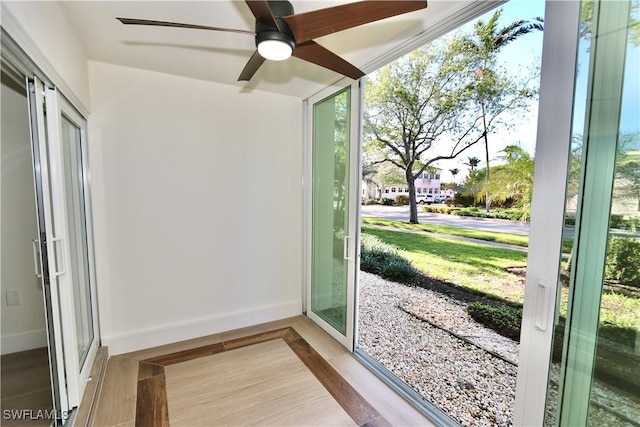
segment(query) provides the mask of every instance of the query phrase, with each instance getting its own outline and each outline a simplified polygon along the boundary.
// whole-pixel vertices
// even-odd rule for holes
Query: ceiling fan
[[[361,78],[365,74],[355,66],[313,41],[316,38],[379,20],[428,7],[426,1],[404,0],[379,1],[370,0],[336,6],[294,15],[294,9],[289,1],[246,0],[246,2],[256,19],[255,31],[235,29],[161,21],[124,18],[116,18],[124,24],[170,27],[231,32],[255,36],[257,50],[253,54],[239,76],[238,81],[249,81],[266,59],[275,60],[284,60],[293,55],[298,58],[337,72],[353,79]]]

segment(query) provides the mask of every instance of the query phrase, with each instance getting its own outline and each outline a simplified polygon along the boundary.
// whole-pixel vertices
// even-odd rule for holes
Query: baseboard
[[[0,351],[2,355],[39,348],[48,346],[46,330],[41,330],[31,331],[19,334],[5,336],[1,336]]]
[[[102,346],[108,346],[111,356],[182,341],[263,323],[300,315],[302,312],[300,300],[295,300],[287,303],[253,309],[240,312],[229,313],[204,319],[124,334],[107,336],[101,335]]]

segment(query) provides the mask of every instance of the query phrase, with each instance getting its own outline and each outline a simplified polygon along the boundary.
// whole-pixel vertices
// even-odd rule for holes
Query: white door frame
[[[86,120],[56,89],[46,87],[45,92],[47,115],[46,122],[48,133],[49,160],[51,164],[51,188],[53,203],[55,228],[61,239],[66,274],[59,276],[60,296],[60,303],[65,355],[65,364],[67,371],[67,383],[70,409],[79,406],[100,342],[99,337],[97,295],[93,257],[93,243],[91,215],[88,190],[86,136]],[[79,360],[77,341],[73,281],[80,279],[72,277],[71,259],[72,255],[69,240],[67,201],[65,178],[64,151],[62,131],[62,120],[63,116],[80,130],[80,141],[82,156],[82,173],[87,242],[87,260],[89,264],[89,279],[93,332],[93,337],[88,353],[81,367]]]
[[[88,187],[86,140],[86,121],[70,103],[54,89],[34,76],[28,84],[30,115],[34,163],[38,169],[35,179],[39,189],[37,197],[39,236],[44,237],[46,243],[39,239],[43,267],[43,286],[45,290],[45,308],[50,351],[52,386],[55,397],[56,416],[64,423],[69,419],[71,410],[79,406],[100,342],[93,248],[93,239]],[[66,203],[62,129],[61,124],[63,116],[80,129],[80,142],[82,149],[82,171],[87,242],[93,330],[93,338],[83,364],[80,366],[77,343],[71,257],[67,219],[68,215]]]
[[[564,221],[566,187],[571,141],[571,131],[580,11],[580,1],[545,1],[545,21],[536,149],[536,155],[527,268],[518,370],[514,414],[514,426],[543,425],[554,327],[554,317],[559,279]]]
[[[35,76],[30,83],[28,88],[31,135],[35,165],[39,166],[36,175],[37,194],[36,203],[38,211],[38,229],[39,233],[38,246],[40,247],[43,286],[45,297],[45,311],[46,315],[50,364],[51,381],[54,394],[54,407],[56,414],[64,423],[68,417],[71,408],[67,383],[63,337],[62,314],[59,287],[60,278],[64,273],[63,251],[61,251],[61,237],[54,231],[53,216],[53,204],[51,190],[51,178],[46,130],[45,109],[45,85]],[[40,181],[38,186],[38,177]]]

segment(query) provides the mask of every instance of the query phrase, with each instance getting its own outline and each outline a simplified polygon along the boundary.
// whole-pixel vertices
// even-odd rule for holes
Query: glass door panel
[[[93,297],[96,293],[92,268],[88,195],[86,191],[88,187],[88,180],[85,173],[86,156],[85,143],[85,120],[70,103],[53,88],[45,88],[47,138],[51,173],[52,222],[58,234],[60,261],[64,264],[59,275],[60,312],[63,334],[64,360],[66,373],[69,404],[71,408],[78,406],[98,347],[96,301]]]
[[[576,198],[567,197],[567,217],[572,216],[571,208],[576,205],[572,259],[567,267],[568,279],[564,288],[559,291],[554,345],[545,425],[637,425],[640,418],[640,294],[640,235],[638,231],[640,220],[640,51],[637,41],[637,24],[640,20],[640,0],[584,2],[580,52],[586,60],[581,61],[582,86],[577,86],[573,118],[574,142],[573,179],[579,183]]]
[[[82,165],[81,129],[66,116],[62,116],[61,124],[65,190],[68,226],[70,263],[75,311],[75,321],[78,356],[78,361],[81,367],[87,356],[94,337],[90,285],[90,279],[86,221],[84,185],[84,175]]]
[[[354,305],[356,243],[356,212],[354,199],[357,195],[357,156],[355,140],[354,97],[356,90],[348,86],[340,89],[330,88],[310,100],[309,118],[311,125],[311,175],[310,232],[310,270],[307,307],[308,316],[349,349],[353,348]]]
[[[313,224],[312,247],[313,267],[311,302],[311,310],[342,334],[346,334],[347,257],[349,200],[348,176],[349,156],[349,87],[343,91],[318,103],[313,106],[314,133],[313,148]]]

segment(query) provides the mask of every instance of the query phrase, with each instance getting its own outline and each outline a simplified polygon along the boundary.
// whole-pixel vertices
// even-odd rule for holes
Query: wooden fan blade
[[[240,75],[237,81],[249,81],[265,61],[265,59],[259,54],[257,50],[256,50],[245,66]]]
[[[280,31],[282,31],[277,22],[274,16],[271,8],[266,0],[246,0],[246,2],[257,21],[264,23],[276,28]]]
[[[115,18],[124,24],[129,25],[144,25],[151,26],[172,27],[181,28],[196,29],[218,31],[231,32],[251,35],[255,36],[255,32],[247,30],[232,29],[208,26],[189,24],[172,22],[162,21],[149,20],[125,18]]]
[[[293,33],[297,43],[303,43],[316,38],[379,20],[425,8],[427,7],[427,1],[379,1],[373,0],[353,3],[331,7],[314,11],[281,17],[289,26]]]
[[[325,68],[329,69],[356,80],[364,76],[365,73],[332,52],[313,41],[309,41],[298,45],[295,50],[293,56],[315,64]]]

